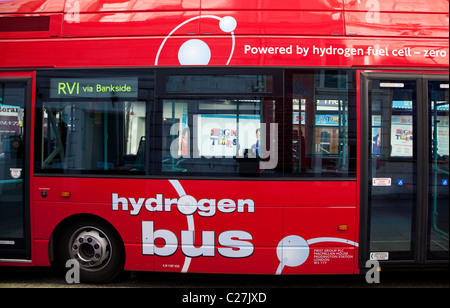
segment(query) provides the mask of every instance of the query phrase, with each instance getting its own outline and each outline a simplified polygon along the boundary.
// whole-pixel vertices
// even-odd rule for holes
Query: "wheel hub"
[[[110,246],[109,241],[105,235],[99,231],[95,229],[86,229],[86,228],[78,233],[73,239],[71,247],[71,253],[74,258],[78,260],[81,266],[88,268],[97,267],[103,264],[105,260],[109,259],[110,251]]]

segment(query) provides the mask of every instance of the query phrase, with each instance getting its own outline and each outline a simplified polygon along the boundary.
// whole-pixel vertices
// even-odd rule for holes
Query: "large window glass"
[[[166,99],[162,100],[163,110],[163,124],[162,171],[214,176],[252,176],[273,175],[278,168],[278,146],[276,142],[271,142],[271,135],[273,140],[279,138],[275,116],[276,100],[254,97],[241,99],[236,98],[222,99]]]
[[[93,76],[73,72],[68,77],[54,76],[44,79],[38,78],[38,91],[40,98],[37,105],[36,131],[39,135],[36,139],[36,146],[40,151],[36,152],[35,167],[38,172],[93,173],[122,173],[139,174],[145,172],[146,109],[147,101],[141,96],[146,96],[146,89],[139,88],[145,85],[137,76],[117,75],[112,74],[106,76],[90,77]]]
[[[449,188],[448,183],[449,169],[449,86],[448,80],[444,81],[428,81],[428,106],[429,126],[428,131],[430,159],[429,164],[429,221],[427,258],[432,259],[448,259],[449,245]]]
[[[286,72],[285,99],[285,134],[284,145],[286,150],[284,157],[284,167],[286,175],[297,176],[354,176],[356,169],[356,92],[354,72],[331,70],[317,70],[311,71],[306,70],[302,71],[290,71]]]
[[[226,176],[239,177],[256,177],[282,175],[281,164],[278,164],[278,141],[283,134],[278,129],[282,122],[282,100],[274,95],[274,75],[270,73],[253,73],[248,69],[243,74],[215,73],[208,75],[201,71],[190,71],[194,73],[182,75],[178,72],[171,74],[161,74],[159,90],[161,110],[161,127],[162,143],[160,159],[162,164],[158,167],[158,157],[155,157],[155,170],[167,174],[177,173],[181,176],[190,176],[194,175],[220,177]],[[281,89],[280,81],[277,87]]]
[[[43,104],[43,154],[41,158],[41,169],[88,170],[122,170],[133,171],[144,170],[144,159],[143,155],[145,136],[145,103],[137,101],[131,102],[120,102],[96,101],[88,103],[75,101],[62,103],[49,102]]]
[[[261,74],[250,75],[248,71],[243,74],[238,75],[224,74],[215,74],[207,75],[203,74],[199,75],[167,75],[165,81],[164,88],[167,93],[200,93],[204,94],[209,93],[242,93],[246,94],[251,93],[273,93],[273,75]]]
[[[25,165],[26,122],[25,113],[27,98],[28,86],[27,82],[2,82],[0,79],[0,248],[11,249],[24,246],[24,242],[26,226],[24,219],[26,212],[24,200],[26,172]]]
[[[189,69],[146,70],[107,70],[39,71],[37,78],[37,86],[35,156],[35,169],[37,173],[136,174],[158,177],[270,177],[274,178],[295,177],[354,177],[356,173],[356,105],[355,72],[344,70],[295,70],[273,69]]]

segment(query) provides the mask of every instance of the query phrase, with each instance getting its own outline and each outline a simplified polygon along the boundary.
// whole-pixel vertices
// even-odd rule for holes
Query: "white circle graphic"
[[[177,207],[180,212],[181,213],[185,215],[191,215],[195,213],[197,209],[197,200],[193,197],[189,195],[185,195],[181,197],[180,197],[177,203]]]
[[[281,263],[283,268],[285,266],[294,267],[298,266],[302,264],[308,259],[309,253],[309,246],[306,240],[299,236],[292,235],[286,237],[278,244],[277,249],[277,256]]]
[[[226,16],[220,19],[219,25],[220,29],[224,32],[229,33],[233,32],[236,28],[237,27],[237,23],[236,19],[230,16]]]
[[[211,52],[209,46],[204,42],[198,39],[191,39],[183,44],[180,48],[178,54],[178,60],[181,65],[208,65],[211,58]]]
[[[209,47],[204,41],[193,39],[184,43],[178,51],[178,60],[181,65],[208,65],[211,58],[211,52]],[[230,55],[225,65],[229,65],[234,53],[235,47],[235,36],[233,31],[237,28],[237,23],[236,19],[230,16],[221,17],[213,15],[200,15],[187,20],[178,25],[165,37],[158,50],[155,60],[155,66],[158,66],[161,53],[168,39],[180,28],[189,23],[198,19],[204,19],[208,18],[218,20],[220,29],[226,33],[230,33],[232,41]]]

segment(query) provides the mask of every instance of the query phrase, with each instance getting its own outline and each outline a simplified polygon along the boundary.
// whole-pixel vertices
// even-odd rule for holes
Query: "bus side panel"
[[[230,36],[196,36],[210,46],[212,56],[209,66],[225,66],[230,58],[229,66],[290,66],[297,67],[300,62],[303,67],[396,67],[447,69],[448,65],[448,39],[437,39],[425,42],[414,38],[391,38],[387,44],[382,42],[375,46],[370,39],[338,38],[330,38],[325,41],[317,40],[306,40],[301,37],[270,37],[236,36],[235,47],[233,51]],[[2,42],[2,52],[4,56],[0,60],[1,68],[60,67],[72,68],[97,66],[105,67],[179,66],[178,51],[190,36],[168,38],[159,55],[157,53],[164,39],[159,38],[140,39],[132,38],[113,38],[106,40],[46,40],[42,41],[32,40],[25,41],[9,40]],[[276,55],[274,47],[278,47]],[[430,50],[434,51],[431,57]]]
[[[186,272],[230,272],[275,274],[304,273],[351,273],[357,239],[355,235],[356,183],[344,181],[303,182],[295,181],[284,182],[272,181],[216,181],[176,180],[110,179],[37,177],[34,184],[35,228],[35,243],[42,255],[45,251],[45,243],[49,240],[57,225],[66,218],[80,213],[96,215],[106,220],[117,229],[125,245],[127,255],[125,268],[132,270],[148,270]],[[327,248],[330,261],[325,264],[314,264],[318,257],[314,257],[315,251]],[[280,266],[286,258],[292,262],[296,258],[304,258],[294,255],[299,251],[308,252],[308,256],[301,264]],[[348,231],[337,231],[338,225],[348,225]],[[60,192],[70,192],[70,197],[63,198]],[[293,258],[286,257],[293,253]],[[38,259],[43,260],[41,254]]]
[[[161,254],[155,260],[155,270],[164,271],[181,271],[184,267],[185,271],[194,272],[229,273],[249,273],[274,274],[276,270],[276,247],[281,237],[282,223],[282,208],[275,206],[255,205],[254,211],[248,204],[231,212],[234,206],[220,206],[222,200],[233,200],[232,196],[230,199],[217,199],[213,212],[216,212],[214,216],[199,216],[211,213],[201,212],[188,216],[180,216],[176,207],[172,210],[175,214],[170,214],[166,212],[155,214],[155,231],[163,229],[173,233],[176,237],[178,248],[173,255]],[[193,230],[193,247],[189,236]],[[244,200],[254,200],[256,204],[258,199],[250,197]],[[164,244],[155,242],[156,246]],[[210,205],[203,207],[211,209]],[[236,205],[243,204],[237,201]]]
[[[143,270],[153,270],[153,260],[140,261],[137,268],[136,254],[141,254],[142,249],[141,220],[153,221],[153,212],[143,210],[137,219],[137,210],[133,213],[132,201],[139,203],[139,199],[147,194],[145,192],[154,190],[155,181],[125,181],[121,179],[112,179],[108,180],[87,178],[83,179],[75,178],[43,177],[34,177],[34,189],[31,196],[34,201],[34,237],[33,241],[36,265],[48,265],[48,244],[57,226],[66,219],[75,215],[94,215],[109,222],[119,233],[127,251],[126,263],[131,263],[130,267]],[[127,202],[116,202],[117,210],[113,207],[113,194],[116,194],[117,199]],[[61,196],[61,192],[69,192],[71,196],[65,198]],[[164,192],[164,187],[159,186],[159,191]],[[132,190],[136,193],[126,195]],[[131,202],[128,196],[133,198]]]
[[[285,209],[283,213],[283,231],[284,241],[289,240],[301,248],[284,248],[285,253],[288,257],[287,264],[283,270],[283,274],[351,274],[354,270],[354,259],[357,258],[357,250],[354,249],[358,246],[355,223],[356,208],[351,206],[349,207],[302,207]],[[330,205],[334,204],[331,199]],[[330,199],[335,198],[330,195]]]

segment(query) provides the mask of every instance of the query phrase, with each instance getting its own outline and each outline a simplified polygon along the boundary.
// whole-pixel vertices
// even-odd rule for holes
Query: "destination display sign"
[[[114,97],[121,98],[137,98],[138,94],[138,77],[109,77],[105,78],[52,78],[50,81],[50,98],[110,98]]]

